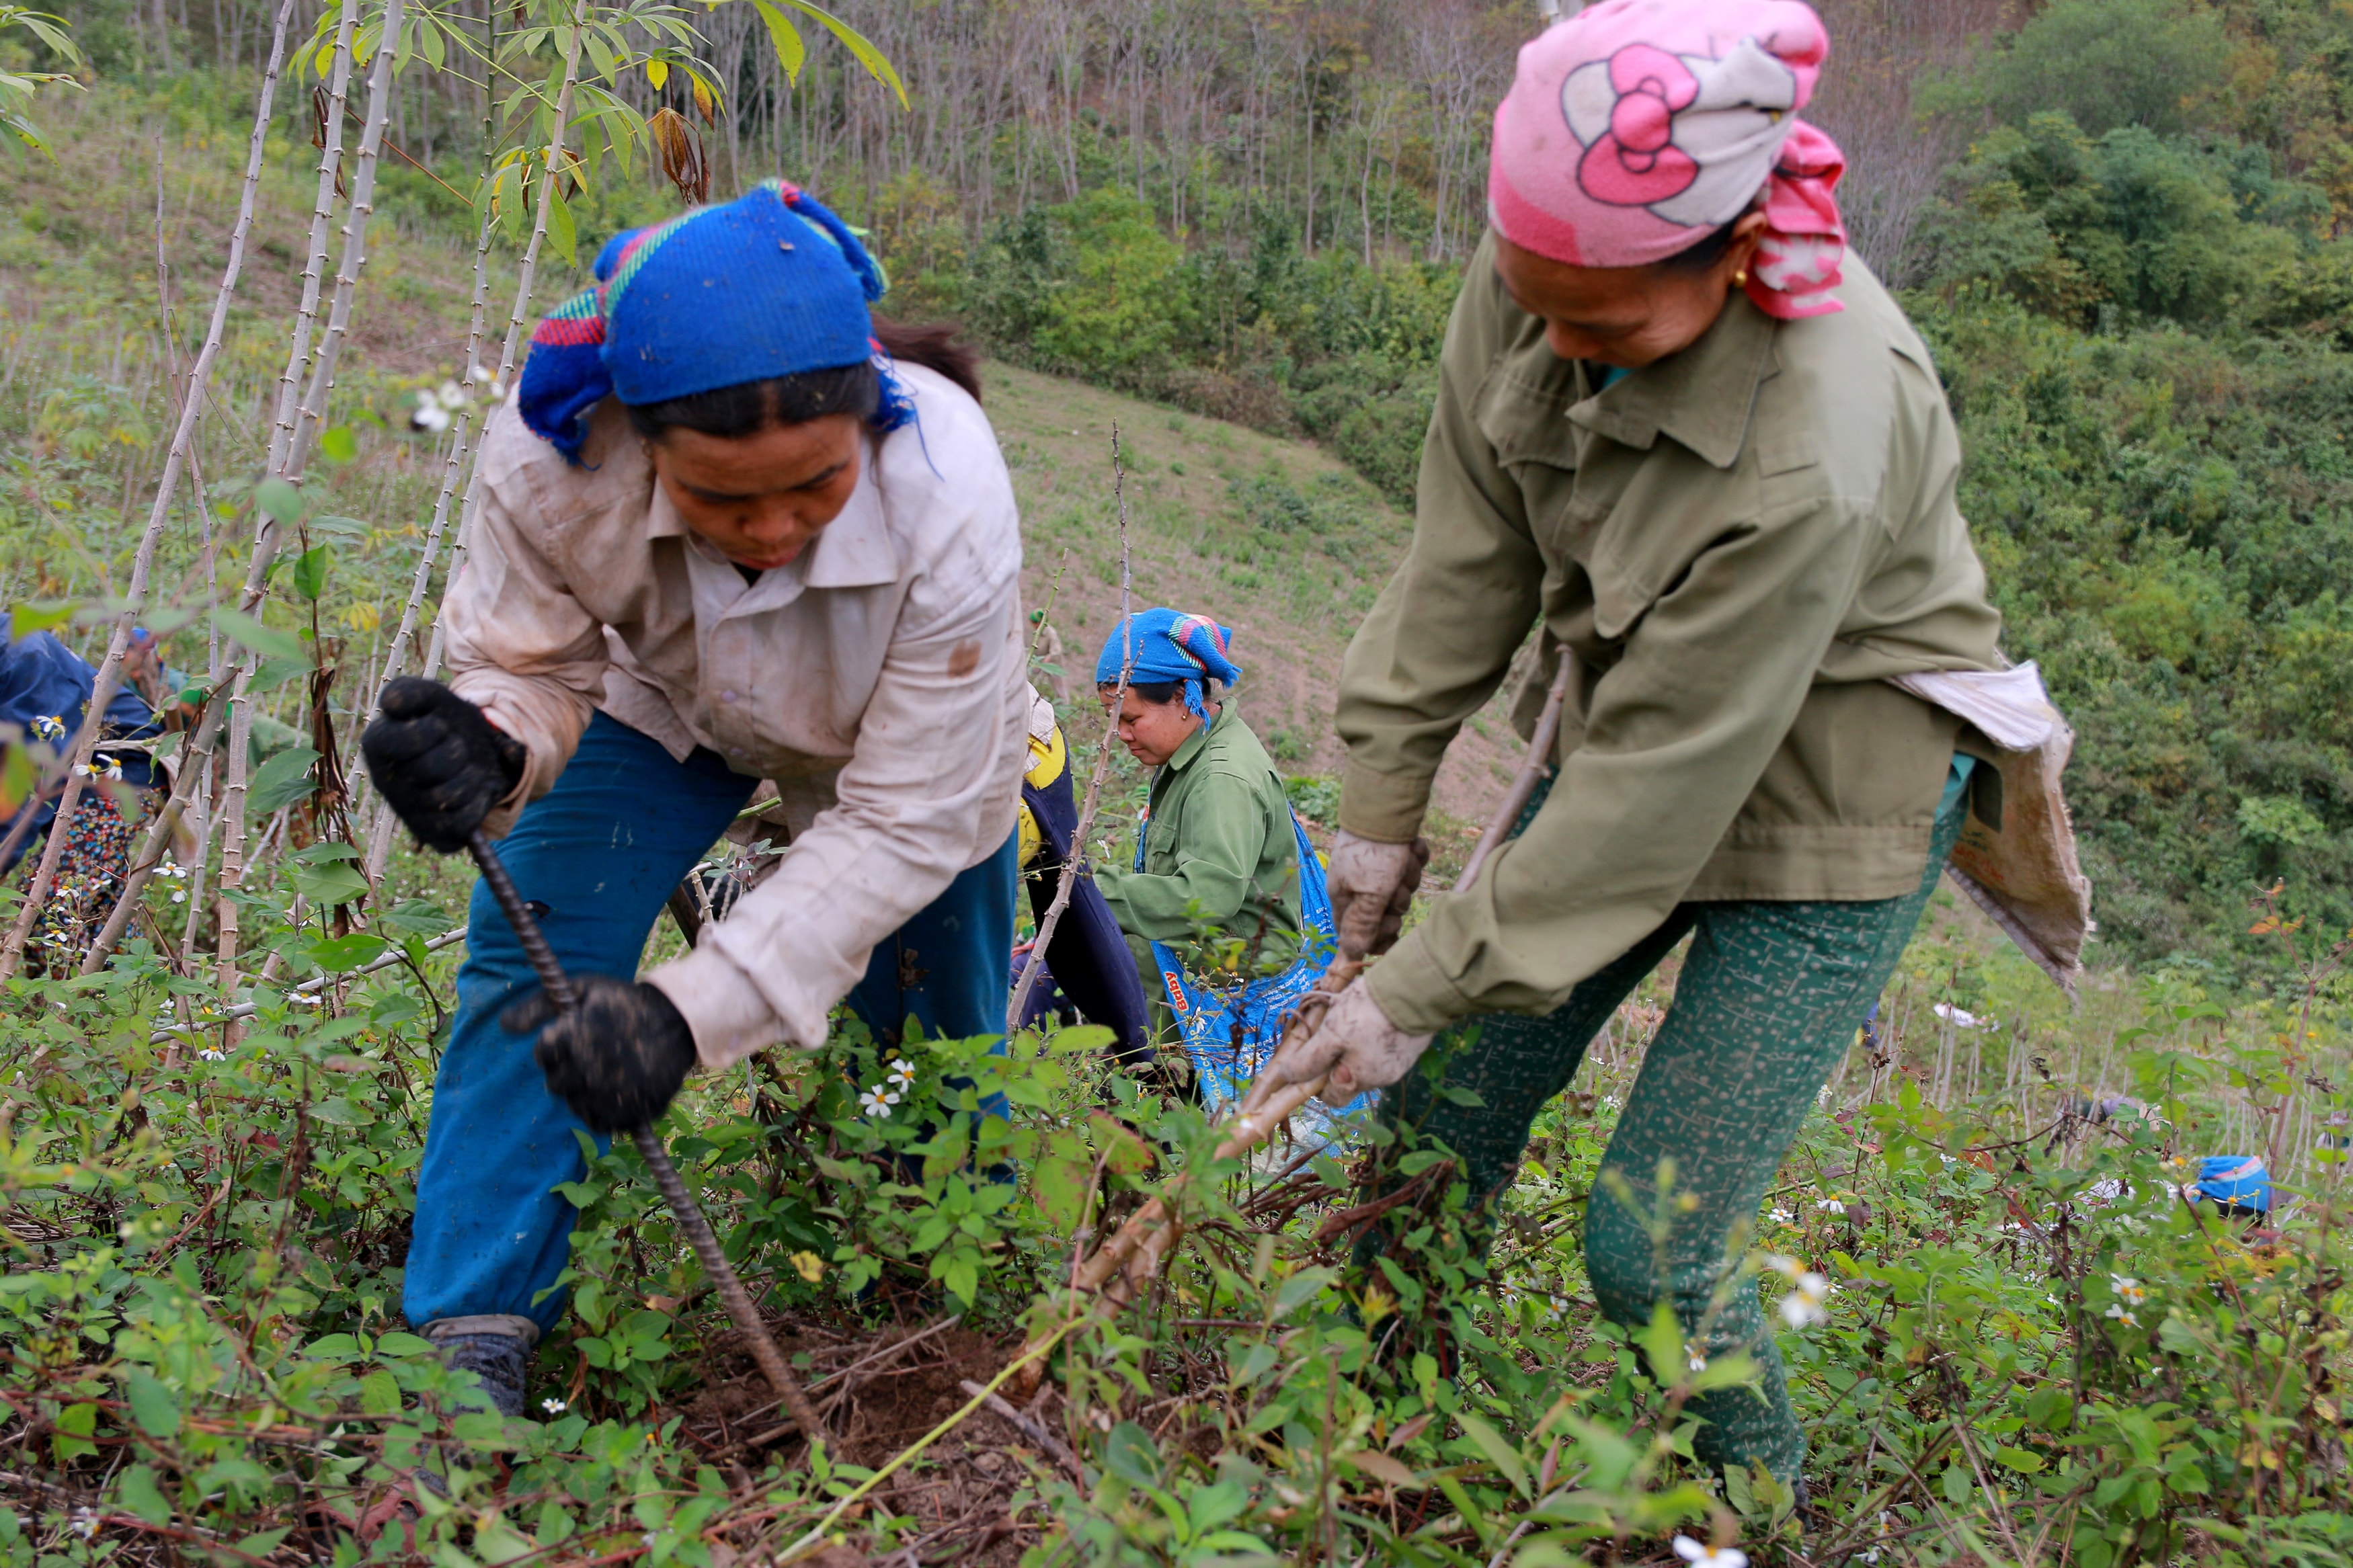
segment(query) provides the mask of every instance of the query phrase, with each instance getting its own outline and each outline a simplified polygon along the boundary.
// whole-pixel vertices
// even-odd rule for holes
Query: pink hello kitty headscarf
[[[1569,265],[1609,268],[1649,265],[1685,249],[1746,211],[1762,189],[1768,226],[1746,287],[1751,300],[1768,315],[1788,320],[1836,312],[1846,236],[1833,191],[1844,170],[1843,154],[1826,134],[1795,117],[1811,97],[1829,47],[1823,23],[1803,0],[1604,0],[1551,28],[1520,50],[1514,83],[1496,111],[1491,163],[1490,214],[1497,231],[1520,247]]]

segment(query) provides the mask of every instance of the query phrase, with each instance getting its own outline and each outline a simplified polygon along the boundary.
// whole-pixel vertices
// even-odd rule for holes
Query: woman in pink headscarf
[[[1449,1146],[1477,1208],[1508,1186],[1535,1116],[1574,1076],[1587,1044],[1655,964],[1690,937],[1673,1002],[1617,1127],[1587,1217],[1587,1262],[1599,1305],[1615,1321],[1641,1325],[1669,1299],[1705,1359],[1745,1353],[1762,1384],[1703,1391],[1698,1453],[1796,1489],[1805,1451],[1754,1284],[1729,1279],[1779,1161],[1891,973],[1967,816],[1976,733],[1894,679],[1996,668],[1999,622],[1953,495],[1959,447],[1930,356],[1883,286],[1843,247],[1835,144],[1799,119],[1829,53],[1820,20],[1798,0],[1607,0],[1530,42],[1493,125],[1490,235],[1473,260],[1447,334],[1440,395],[1421,462],[1414,546],[1351,646],[1337,714],[1349,753],[1329,886],[1343,932],[1396,931],[1426,853],[1416,845],[1434,775],[1457,729],[1494,694],[1534,625],[1535,658],[1517,707],[1525,735],[1564,660],[1567,696],[1551,783],[1471,890],[1441,897],[1304,1039],[1289,1043],[1269,1070],[1288,1082],[1331,1072],[1330,1100],[1388,1085],[1383,1114]],[[1666,1162],[1680,1201],[1658,1205]],[[1654,1247],[1654,1209],[1673,1229]]]

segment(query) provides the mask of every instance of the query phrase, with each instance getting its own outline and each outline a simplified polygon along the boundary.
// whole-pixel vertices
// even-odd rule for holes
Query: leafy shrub
[[[2210,10],[2154,0],[2061,0],[2044,8],[1979,62],[1954,97],[1988,106],[1998,117],[2014,123],[2043,110],[2065,113],[2095,135],[2121,127],[2137,125],[2163,134],[2189,128],[2192,105],[2215,79],[2215,66],[2231,47],[2220,18]]]

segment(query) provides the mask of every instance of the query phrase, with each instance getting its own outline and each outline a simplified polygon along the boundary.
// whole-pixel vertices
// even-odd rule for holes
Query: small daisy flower
[[[913,1065],[902,1057],[892,1061],[886,1075],[886,1080],[902,1091],[911,1091],[915,1083],[916,1076]]]
[[[76,1534],[86,1540],[94,1539],[101,1522],[93,1509],[84,1506],[73,1510],[71,1527]]]
[[[2137,1307],[2147,1300],[2147,1290],[2134,1278],[2111,1273],[2112,1288],[2121,1302],[2128,1307]]]
[[[2137,1314],[2119,1302],[2111,1304],[2106,1310],[2104,1315],[2108,1319],[2116,1321],[2126,1326],[2136,1328],[2139,1326]]]
[[[36,738],[51,741],[62,740],[66,732],[61,716],[56,715],[36,716],[31,721],[32,731]]]
[[[891,1107],[898,1103],[901,1098],[896,1092],[887,1092],[883,1085],[879,1084],[870,1088],[860,1096],[859,1104],[863,1113],[873,1120],[888,1119],[892,1113]]]
[[[1768,1210],[1768,1217],[1778,1225],[1788,1226],[1795,1223],[1795,1217],[1790,1211],[1778,1206]]]
[[[1705,1372],[1708,1363],[1707,1359],[1700,1351],[1693,1350],[1688,1358],[1688,1370],[1694,1374]]]
[[[216,1047],[206,1047],[199,1052],[200,1058],[208,1061],[220,1061],[226,1059],[226,1053]]]
[[[1818,1201],[1814,1205],[1817,1210],[1835,1215],[1844,1215],[1847,1211],[1845,1204],[1842,1200],[1833,1198]]]
[[[561,1399],[551,1397],[543,1399],[541,1403],[543,1410],[551,1416],[562,1414],[567,1407],[567,1403]]]
[[[1791,1289],[1779,1303],[1779,1311],[1791,1329],[1802,1331],[1826,1321],[1828,1318],[1826,1301],[1833,1288],[1824,1275],[1812,1271],[1801,1270],[1790,1276]]]
[[[1745,1553],[1734,1547],[1704,1546],[1691,1538],[1679,1534],[1673,1538],[1672,1545],[1677,1555],[1694,1568],[1746,1568],[1748,1561]]]

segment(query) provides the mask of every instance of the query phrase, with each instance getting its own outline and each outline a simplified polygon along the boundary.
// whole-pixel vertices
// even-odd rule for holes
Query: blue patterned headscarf
[[[596,259],[596,284],[556,307],[534,330],[518,395],[524,423],[577,464],[587,432],[586,415],[607,395],[631,405],[649,405],[733,385],[872,361],[882,376],[882,400],[871,422],[880,430],[896,429],[913,417],[913,404],[873,337],[870,306],[888,287],[880,267],[839,217],[790,182],[769,179],[737,199],[616,237]]]
[[[1187,710],[1207,719],[1202,682],[1208,678],[1231,685],[1243,672],[1229,657],[1232,633],[1208,617],[1160,606],[1131,616],[1132,638],[1116,624],[1110,633],[1098,661],[1095,679],[1100,687],[1119,681],[1123,661],[1132,656],[1129,683],[1182,681]]]

